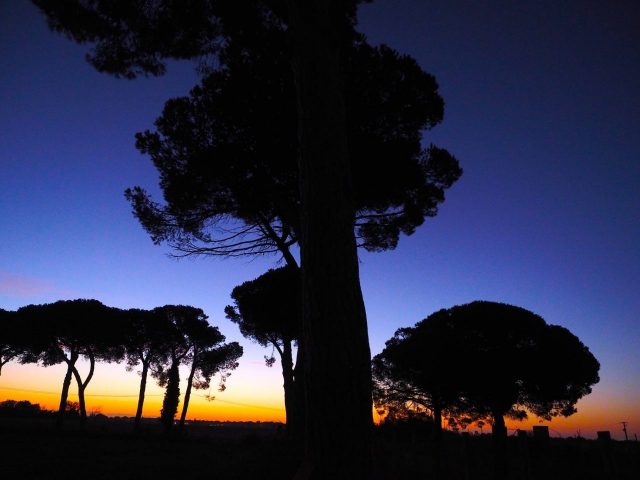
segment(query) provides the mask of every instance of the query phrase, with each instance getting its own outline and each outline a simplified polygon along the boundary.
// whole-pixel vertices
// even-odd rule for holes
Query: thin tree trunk
[[[284,398],[287,434],[291,437],[296,428],[296,425],[299,420],[297,417],[295,410],[296,406],[292,353],[291,340],[284,340],[281,358],[281,363],[283,379]]]
[[[81,425],[85,425],[87,417],[85,398],[85,390],[93,376],[95,367],[95,359],[93,355],[89,353],[90,368],[86,378],[83,382],[78,371],[74,366],[72,370],[74,376],[76,380],[78,391],[79,404]]]
[[[67,366],[67,370],[63,382],[62,390],[60,399],[59,408],[56,421],[56,425],[59,429],[62,426],[65,414],[68,396],[69,389],[73,372],[73,363],[75,363],[74,360],[72,364],[73,355],[70,360],[66,360]]]
[[[197,356],[197,352],[194,352],[194,356],[189,376],[188,377],[185,395],[179,426],[181,430],[183,429],[189,404],[193,380],[195,374],[196,368]]]
[[[493,414],[492,436],[493,452],[494,474],[495,480],[506,480],[508,476],[507,439],[507,431],[503,415],[497,412]]]
[[[71,385],[71,377],[73,374],[71,364],[67,364],[67,372],[64,377],[62,384],[62,392],[60,395],[60,405],[58,408],[58,417],[56,420],[56,425],[58,428],[62,426],[62,422],[64,421],[64,417],[67,406],[67,398],[69,398],[69,385]]]
[[[305,415],[304,366],[304,343],[301,333],[298,334],[295,368],[291,367],[290,388],[287,387],[287,376],[284,370],[284,362],[283,365],[283,374],[284,380],[287,435],[299,446],[303,446],[306,416]],[[288,266],[296,269],[299,273],[300,269],[295,259],[287,247],[281,249],[284,258]],[[292,355],[290,351],[289,356],[291,364],[292,362]],[[297,331],[302,332],[302,324]],[[291,349],[290,341],[289,348]]]
[[[360,286],[358,261],[354,231],[354,213],[351,191],[346,131],[346,116],[340,81],[338,37],[342,29],[346,27],[342,3],[336,0],[288,0],[294,53],[292,62],[297,91],[300,153],[301,233],[300,243],[303,292],[303,330],[307,418],[305,457],[297,475],[298,479],[371,479],[371,442],[372,420],[370,354],[365,310]]]
[[[304,446],[305,431],[306,423],[306,398],[304,376],[304,342],[301,336],[297,342],[297,349],[295,366],[293,371],[294,409],[296,420],[291,437],[300,447]]]
[[[84,396],[84,388],[81,383],[78,387],[78,394],[80,414],[80,424],[83,428],[86,423],[86,419],[87,417],[86,412],[86,408]]]
[[[139,395],[135,419],[134,424],[134,430],[139,431],[145,397],[146,385],[147,378],[148,374],[149,364],[148,362],[143,360],[142,362],[143,368],[142,367],[140,386],[139,391]]]

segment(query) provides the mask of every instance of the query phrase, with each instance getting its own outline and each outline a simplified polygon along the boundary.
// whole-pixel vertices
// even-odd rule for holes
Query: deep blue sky
[[[640,402],[640,329],[638,325],[640,272],[640,163],[640,4],[632,1],[454,1],[380,0],[361,9],[361,28],[373,43],[383,42],[414,57],[437,78],[446,103],[445,122],[424,138],[454,152],[464,169],[463,178],[450,190],[437,218],[428,220],[412,237],[402,238],[396,252],[361,255],[362,284],[369,318],[372,353],[378,353],[397,328],[413,324],[438,309],[479,299],[501,301],[525,307],[543,316],[549,322],[566,326],[586,343],[602,363],[601,380],[592,397],[624,411]],[[0,307],[7,309],[65,298],[95,298],[116,307],[151,307],[168,303],[200,305],[228,337],[249,345],[222,315],[232,287],[271,268],[277,259],[239,260],[171,260],[162,247],[154,246],[131,214],[122,191],[137,184],[157,193],[157,175],[149,159],[134,150],[133,133],[150,128],[167,98],[186,94],[198,78],[189,64],[171,65],[168,75],[159,79],[117,80],[94,71],[83,59],[86,49],[50,32],[36,8],[25,0],[0,3]],[[265,352],[250,347],[246,357],[257,363]]]

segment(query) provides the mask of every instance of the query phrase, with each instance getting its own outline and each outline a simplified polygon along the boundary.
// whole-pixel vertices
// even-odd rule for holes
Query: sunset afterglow
[[[397,329],[412,326],[437,311],[481,299],[528,308],[550,324],[564,326],[583,342],[600,363],[599,383],[577,403],[578,414],[542,422],[533,416],[523,422],[507,421],[509,432],[548,424],[552,436],[594,438],[597,431],[610,431],[613,439],[624,439],[621,422],[627,422],[630,439],[640,434],[640,331],[638,317],[640,310],[640,224],[637,212],[640,201],[640,70],[638,66],[638,15],[598,2],[501,2],[500,9],[473,2],[417,2],[410,0],[379,0],[361,5],[358,26],[372,45],[386,44],[414,58],[419,66],[435,76],[445,105],[443,123],[421,133],[423,148],[432,143],[448,148],[465,171],[446,193],[445,198],[410,235],[401,234],[397,246],[381,251],[358,250],[358,266],[367,319],[371,356],[379,354]],[[167,243],[156,245],[135,216],[124,190],[141,184],[156,202],[164,202],[158,171],[149,155],[135,148],[135,133],[153,129],[167,99],[185,97],[202,78],[195,61],[168,61],[166,75],[124,80],[99,72],[84,60],[92,45],[79,45],[49,30],[44,15],[30,2],[12,2],[0,5],[0,104],[0,308],[11,312],[25,306],[74,299],[95,299],[115,309],[153,309],[167,304],[200,307],[229,342],[237,342],[245,349],[221,393],[215,376],[208,390],[193,390],[187,419],[222,421],[285,422],[283,378],[277,351],[246,339],[224,313],[233,288],[285,264],[279,253],[233,258],[202,255],[176,259]],[[0,374],[0,400],[27,400],[49,410],[58,410],[65,364],[46,367],[9,361]],[[86,392],[87,413],[134,417],[140,378],[137,369],[99,362]],[[165,390],[149,376],[143,417],[158,418]],[[188,372],[183,363],[180,373],[180,415]],[[77,401],[77,386],[73,380],[69,401]],[[278,358],[272,367],[265,366],[265,356]],[[298,246],[292,244],[291,255],[299,260]],[[341,401],[341,390],[329,392]]]

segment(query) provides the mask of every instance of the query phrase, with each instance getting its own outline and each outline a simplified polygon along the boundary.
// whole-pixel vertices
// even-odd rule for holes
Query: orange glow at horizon
[[[225,392],[217,392],[217,379],[212,380],[212,388],[208,391],[192,390],[187,420],[285,422],[285,416],[281,374],[278,368],[267,368],[259,361],[248,361],[230,375]],[[549,422],[540,420],[533,416],[523,422],[506,420],[511,435],[515,429],[531,430],[534,425],[548,425],[551,436],[574,436],[579,432],[584,437],[593,438],[598,430],[609,430],[615,439],[623,439],[620,422],[627,421],[630,438],[635,434],[640,434],[640,418],[633,400],[612,396],[604,386],[593,389],[593,393],[578,403],[578,413],[568,418],[558,417]],[[4,366],[0,378],[0,400],[27,400],[49,410],[57,410],[65,367],[61,365],[46,367],[10,363]],[[140,377],[133,372],[127,372],[122,365],[99,364],[86,393],[87,412],[115,416],[134,416],[136,410]],[[143,414],[146,418],[157,418],[161,409],[164,390],[156,385],[154,379],[148,378]],[[69,401],[77,401],[76,382],[72,382],[69,394]],[[181,414],[185,385],[182,381],[180,402],[177,419]],[[81,375],[86,374],[86,365],[79,365]],[[374,408],[374,420],[378,423],[380,418]],[[485,433],[490,432],[490,424],[482,428]],[[216,397],[213,401],[207,400],[206,395]],[[469,430],[478,431],[473,424]]]
[[[217,391],[217,379],[212,380],[212,388],[208,391],[192,390],[186,419],[192,420],[285,422],[285,415],[281,382],[277,369],[262,368],[267,372],[260,372],[259,378],[249,380],[253,372],[251,368],[233,373],[227,383],[227,389],[223,392]],[[60,365],[45,368],[33,365],[10,364],[4,366],[0,380],[0,400],[24,400],[39,404],[42,409],[58,410],[65,367]],[[140,377],[132,372],[127,372],[123,366],[99,364],[85,394],[87,413],[99,413],[109,416],[134,416],[137,406]],[[143,417],[154,418],[159,417],[164,390],[156,385],[155,379],[148,377],[143,412]],[[72,380],[68,401],[78,401],[76,384]],[[185,382],[180,385],[181,395],[177,418],[179,418],[184,400]],[[81,376],[86,372],[81,364]],[[207,400],[206,395],[214,397],[212,401]]]
[[[626,402],[611,398],[609,395],[596,389],[592,394],[580,400],[577,405],[578,412],[568,417],[555,417],[549,421],[543,420],[531,414],[527,419],[520,421],[506,418],[505,422],[510,436],[514,434],[517,429],[531,431],[533,426],[547,425],[551,437],[574,437],[579,434],[586,438],[595,438],[598,431],[610,431],[612,438],[619,440],[625,439],[621,423],[622,419],[629,422],[629,438],[633,439],[635,434],[640,435],[640,417],[637,410],[637,406],[631,401]],[[487,420],[481,432],[487,433],[491,433],[491,425]],[[373,408],[374,423],[379,424],[382,418]],[[466,431],[480,432],[476,424],[471,424]],[[443,428],[447,429],[446,420],[443,419]]]

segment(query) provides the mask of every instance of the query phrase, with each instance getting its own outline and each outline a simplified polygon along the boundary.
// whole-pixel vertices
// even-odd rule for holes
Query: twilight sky
[[[566,326],[584,342],[601,362],[601,380],[573,418],[551,422],[552,429],[563,434],[609,429],[620,439],[618,421],[628,420],[631,433],[640,433],[640,329],[638,325],[640,272],[640,164],[640,4],[633,1],[467,1],[379,0],[360,9],[360,27],[374,44],[384,43],[413,56],[438,79],[446,104],[445,121],[424,138],[454,152],[465,171],[461,180],[450,190],[437,218],[428,220],[413,236],[402,238],[396,251],[376,254],[361,253],[361,277],[370,326],[371,351],[376,355],[398,327],[412,325],[437,309],[481,299],[505,302],[527,308],[552,323]],[[246,349],[241,365],[212,404],[197,398],[189,412],[197,418],[282,419],[282,394],[279,367],[264,368],[263,355],[272,353],[248,343],[222,313],[233,287],[275,266],[277,257],[252,260],[190,259],[178,261],[166,257],[166,248],[154,246],[132,215],[123,189],[139,184],[159,196],[155,168],[134,147],[134,133],[151,127],[167,98],[185,95],[198,80],[191,63],[172,64],[165,77],[125,81],[97,73],[84,59],[86,49],[50,32],[38,10],[25,0],[0,3],[0,307],[7,309],[61,299],[96,298],[110,306],[150,308],[172,302],[202,307],[229,340],[238,340]],[[0,398],[28,398],[53,406],[64,374],[59,369],[9,364],[0,376]],[[132,413],[138,378],[119,366],[98,366],[87,403],[106,413]],[[157,415],[161,391],[152,388],[145,415]]]

